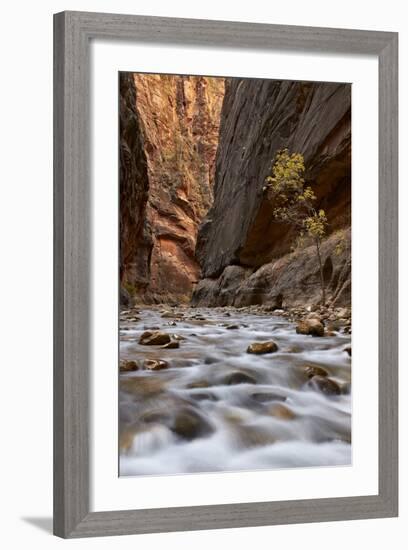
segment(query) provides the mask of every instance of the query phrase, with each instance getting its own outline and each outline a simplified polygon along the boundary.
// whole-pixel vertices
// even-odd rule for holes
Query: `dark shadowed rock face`
[[[220,137],[216,161],[214,203],[199,231],[196,252],[204,278],[218,278],[227,266],[239,265],[255,269],[287,253],[295,236],[288,226],[272,222],[272,206],[264,191],[265,179],[270,172],[273,160],[277,151],[285,146],[292,152],[298,152],[304,155],[307,181],[313,188],[318,198],[318,207],[326,209],[331,231],[348,226],[350,222],[351,182],[350,166],[351,136],[351,87],[347,84],[234,79],[226,82],[226,91],[221,116]]]
[[[321,290],[318,264],[314,246],[310,246],[267,263],[257,269],[246,269],[235,266],[226,268],[220,277],[201,279],[194,292],[192,304],[196,306],[219,306],[232,305],[238,307],[266,304],[276,308],[297,306],[314,305],[318,304],[321,299]],[[350,229],[344,229],[332,234],[322,245],[321,252],[324,269],[324,277],[327,297],[335,305],[350,305],[351,297],[351,262]]]
[[[149,257],[152,245],[150,229],[146,219],[146,208],[149,186],[147,164],[139,118],[136,109],[137,94],[133,76],[128,73],[120,73],[120,80],[120,213],[120,275],[121,285],[128,285],[137,290],[145,289],[148,283],[149,267]],[[129,294],[122,288],[121,299],[123,303],[129,302]]]

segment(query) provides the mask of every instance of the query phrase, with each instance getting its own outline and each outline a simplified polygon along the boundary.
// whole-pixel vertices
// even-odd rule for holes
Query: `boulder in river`
[[[322,367],[311,365],[309,365],[304,367],[304,371],[307,377],[307,378],[311,379],[315,376],[327,377],[328,376],[328,372],[324,369]]]
[[[316,320],[320,322],[322,322],[322,317],[318,312],[314,311],[312,312],[311,312],[307,315],[306,320]]]
[[[277,344],[273,341],[267,341],[265,342],[255,342],[249,345],[247,349],[247,353],[256,354],[264,354],[276,352],[278,348]]]
[[[339,385],[333,380],[327,377],[321,376],[313,376],[308,383],[308,386],[313,389],[319,391],[324,394],[329,396],[336,395],[340,395],[341,389]]]
[[[139,367],[136,361],[132,360],[122,360],[124,361],[120,361],[120,372],[128,372],[135,371],[139,369]]]
[[[163,370],[169,368],[169,363],[166,361],[162,360],[150,359],[146,359],[143,365],[146,370],[156,371]]]
[[[176,349],[180,347],[179,341],[175,340],[172,340],[166,344],[162,346],[162,349]]]
[[[296,328],[296,332],[299,334],[303,334],[315,336],[320,336],[318,337],[324,336],[324,327],[321,321],[317,319],[311,318],[313,319],[306,319],[299,321]]]
[[[145,331],[140,337],[139,344],[146,345],[164,345],[170,342],[171,339],[169,334],[163,332],[157,331],[154,332],[150,331]]]
[[[198,437],[208,436],[213,432],[213,428],[210,423],[192,408],[186,407],[176,412],[171,428],[172,431],[180,437],[187,440],[192,440]]]
[[[344,351],[347,352],[347,353],[351,358],[352,352],[351,346],[347,346],[348,347],[344,348]]]

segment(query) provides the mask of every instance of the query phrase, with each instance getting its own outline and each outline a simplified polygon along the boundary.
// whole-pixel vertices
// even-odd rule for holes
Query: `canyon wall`
[[[198,227],[212,202],[212,188],[218,142],[220,113],[224,92],[224,79],[216,78],[122,73],[121,78],[121,156],[120,160],[121,212],[121,285],[140,301],[149,302],[189,301],[194,283],[198,281],[200,270],[195,255],[195,249]],[[130,118],[122,117],[122,106]]]
[[[350,234],[348,230],[351,220],[351,88],[350,84],[279,81],[247,79],[232,79],[227,81],[221,117],[219,145],[216,158],[214,202],[199,230],[196,253],[201,266],[201,279],[193,295],[193,305],[243,305],[270,303],[276,306],[318,301],[319,295],[318,264],[311,246],[293,255],[290,251],[296,234],[288,225],[275,223],[273,219],[273,207],[265,189],[265,179],[270,173],[273,160],[278,150],[284,148],[303,154],[306,168],[306,182],[313,187],[317,198],[317,207],[326,210],[331,236],[322,249],[329,298],[339,304],[349,302],[351,289],[350,278]]]
[[[120,127],[119,138],[119,147],[120,187],[119,191],[120,203],[120,225],[119,229],[120,247],[120,265],[121,301],[126,302],[129,298],[126,291],[126,284],[131,282],[131,286],[135,291],[142,292],[147,288],[149,280],[149,259],[152,247],[152,241],[151,230],[146,218],[146,211],[149,189],[148,168],[140,119],[136,109],[137,93],[133,75],[129,73],[120,73],[120,88],[119,123]]]

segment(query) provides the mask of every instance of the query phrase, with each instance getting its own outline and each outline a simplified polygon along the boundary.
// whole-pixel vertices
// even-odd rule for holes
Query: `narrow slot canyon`
[[[276,152],[284,147],[304,154],[307,180],[313,185],[319,205],[326,213],[329,221],[328,237],[323,244],[323,262],[331,262],[331,277],[326,281],[329,298],[338,306],[348,305],[351,295],[350,225],[351,221],[351,109],[349,85],[341,84],[292,82],[122,73],[120,80],[120,245],[121,255],[120,276],[123,301],[132,298],[141,303],[189,303],[206,306],[277,304],[292,306],[317,303],[319,299],[319,279],[313,256],[313,247],[300,247],[293,253],[295,234],[292,228],[273,221],[273,205],[264,192],[264,184]]]
[[[144,475],[345,465],[351,462],[351,88],[350,84],[127,73],[119,74],[120,301],[119,475]],[[300,226],[277,217],[280,196],[284,205],[292,204],[285,194],[273,195],[268,181],[279,181],[279,174],[284,174],[283,181],[306,192],[295,195],[299,201],[312,196],[312,218],[304,218]],[[309,221],[323,220],[312,233],[305,230]],[[277,165],[280,152],[287,151],[287,166]]]

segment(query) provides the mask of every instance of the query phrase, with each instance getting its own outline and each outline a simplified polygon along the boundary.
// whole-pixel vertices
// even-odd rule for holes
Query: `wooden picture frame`
[[[80,12],[64,12],[54,15],[54,247],[55,261],[54,284],[54,534],[65,538],[252,526],[387,517],[397,516],[398,507],[398,472],[397,297],[397,140],[398,82],[397,33],[198,20]],[[379,58],[379,450],[379,495],[288,501],[247,503],[101,512],[90,512],[89,409],[89,357],[90,223],[89,148],[90,126],[89,101],[89,45],[92,38],[139,41],[162,44],[206,45],[250,49],[275,49],[347,54],[372,54]]]

